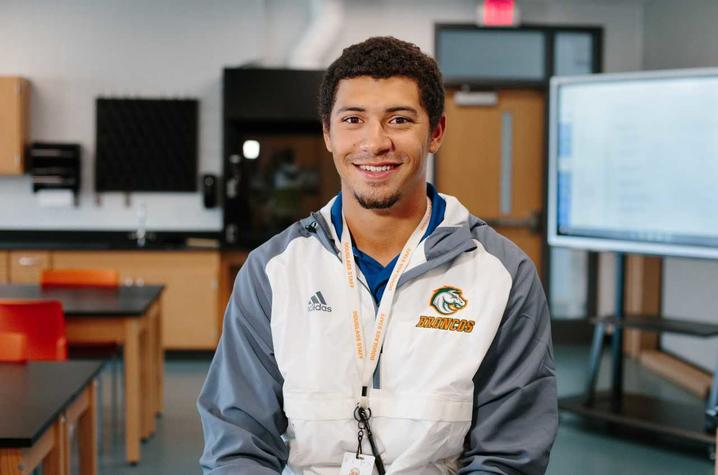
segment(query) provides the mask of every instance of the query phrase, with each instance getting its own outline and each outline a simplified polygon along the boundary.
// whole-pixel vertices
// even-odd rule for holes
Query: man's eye
[[[359,124],[360,122],[360,118],[356,116],[350,116],[342,119],[342,123],[343,122],[351,124]]]
[[[393,117],[389,122],[393,124],[407,124],[412,122],[409,118],[401,116],[396,116],[398,117]]]

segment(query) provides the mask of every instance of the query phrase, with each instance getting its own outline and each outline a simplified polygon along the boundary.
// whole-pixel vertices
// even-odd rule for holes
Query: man
[[[410,474],[478,473],[489,474],[539,474],[545,471],[557,428],[556,391],[548,312],[543,292],[533,264],[519,249],[465,209],[455,198],[439,194],[425,182],[426,156],[438,150],[446,129],[441,78],[436,63],[413,45],[391,38],[372,38],[349,48],[328,68],[319,95],[325,142],[341,178],[341,193],[318,212],[297,223],[252,252],[240,272],[226,313],[222,338],[198,402],[207,444],[200,462],[206,474],[271,473],[337,474],[349,472],[367,457],[379,473]]]

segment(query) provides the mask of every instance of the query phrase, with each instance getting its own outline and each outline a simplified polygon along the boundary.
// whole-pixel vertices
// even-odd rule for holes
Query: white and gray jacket
[[[444,220],[420,245],[399,282],[379,364],[368,397],[372,428],[388,474],[544,474],[558,425],[556,388],[549,315],[543,290],[532,262],[520,249],[468,212],[454,197],[442,195],[447,204]],[[360,376],[357,370],[338,238],[330,222],[331,201],[319,212],[295,224],[253,251],[237,277],[225,316],[223,333],[198,402],[205,438],[205,449],[200,461],[205,474],[338,474],[343,454],[357,450],[357,425],[353,417]],[[361,294],[364,335],[372,334],[375,303],[366,285]]]

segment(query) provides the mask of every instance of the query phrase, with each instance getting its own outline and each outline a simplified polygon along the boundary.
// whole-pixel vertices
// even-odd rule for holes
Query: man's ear
[[[327,124],[323,122],[322,127],[325,146],[328,152],[333,153],[329,129]]]
[[[446,128],[446,115],[442,114],[435,128],[432,130],[430,143],[429,146],[429,152],[433,154],[438,151],[443,140]]]

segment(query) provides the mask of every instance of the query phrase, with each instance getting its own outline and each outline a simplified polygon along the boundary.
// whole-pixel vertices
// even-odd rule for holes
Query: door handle
[[[513,149],[512,145],[513,141],[513,113],[504,111],[502,115],[501,139],[500,174],[500,211],[502,215],[507,215],[511,213],[512,205],[512,189]]]

